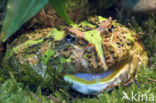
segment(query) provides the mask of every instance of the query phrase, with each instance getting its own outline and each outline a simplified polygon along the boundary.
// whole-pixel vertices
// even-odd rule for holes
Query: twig
[[[131,28],[134,32],[135,31],[134,27],[129,23],[127,24],[130,26],[130,30]]]
[[[149,86],[151,86],[151,84],[146,82],[141,82]]]
[[[151,78],[148,78],[148,80],[156,83],[156,80]]]

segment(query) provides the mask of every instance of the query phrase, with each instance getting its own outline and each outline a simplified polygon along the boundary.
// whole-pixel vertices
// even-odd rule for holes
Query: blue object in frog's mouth
[[[91,81],[96,79],[97,80],[98,79],[105,78],[111,74],[113,72],[111,71],[107,71],[109,72],[105,72],[96,74],[82,73],[78,73],[74,74],[75,76],[85,80],[90,80]]]
[[[107,84],[103,85],[103,83],[100,83],[100,79],[101,80],[109,76],[112,72],[111,71],[109,72],[105,72],[96,74],[82,73],[77,73],[73,75],[69,76],[70,75],[66,75],[64,78],[65,80],[71,83],[73,83],[73,89],[83,94],[87,95],[92,94],[90,95],[94,95],[98,94],[98,92],[104,89],[108,86]],[[88,83],[84,81],[92,82],[93,83]]]
[[[120,66],[114,70],[110,71],[108,71],[101,73],[94,74],[84,73],[78,73],[71,75],[66,75],[64,76],[64,80],[69,82],[73,84],[73,87],[72,88],[77,91],[83,94],[88,95],[95,95],[104,90],[105,89],[110,90],[112,89],[107,87],[112,87],[117,85],[118,84],[122,83],[124,79],[125,80],[128,79],[127,74],[128,76],[129,65],[125,63],[125,64]]]

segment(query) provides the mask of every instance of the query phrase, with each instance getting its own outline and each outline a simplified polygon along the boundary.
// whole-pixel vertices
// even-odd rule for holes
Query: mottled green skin
[[[120,24],[110,19],[107,19],[100,17],[96,18],[90,18],[89,21],[93,23],[83,22],[78,25],[73,25],[73,28],[76,28],[80,33],[76,32],[68,27],[61,27],[66,31],[60,30],[55,29],[57,28],[49,28],[36,30],[32,32],[23,34],[18,38],[13,41],[7,48],[6,55],[3,60],[3,66],[7,72],[10,72],[17,77],[17,79],[37,85],[42,81],[47,82],[43,85],[49,86],[51,79],[56,79],[56,77],[62,77],[66,74],[81,72],[93,73],[106,71],[107,70],[118,65],[123,61],[128,60],[128,63],[132,63],[137,64],[141,62],[146,62],[143,64],[147,64],[147,56],[143,48],[137,41],[136,34]],[[67,35],[72,35],[76,39],[72,42],[68,42]],[[137,65],[130,67],[129,69],[132,74],[137,69]],[[143,55],[141,59],[135,59],[134,55],[138,56]],[[140,48],[135,50],[136,46]],[[103,25],[98,23],[103,22]],[[104,64],[105,62],[106,66]]]

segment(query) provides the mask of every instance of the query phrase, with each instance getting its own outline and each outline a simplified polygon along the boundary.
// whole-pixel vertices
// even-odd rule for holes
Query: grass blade
[[[47,4],[48,0],[8,0],[7,6],[6,13],[4,20],[4,21],[1,34],[0,37],[0,41],[5,41],[11,36],[27,21],[31,18],[38,12],[39,12],[41,8],[42,8]]]
[[[66,9],[66,5],[64,4],[66,4],[66,0],[49,0],[49,1],[52,6],[54,10],[55,8],[55,10],[59,15],[61,17],[67,22],[71,24],[75,24],[74,23],[70,18],[67,13]]]

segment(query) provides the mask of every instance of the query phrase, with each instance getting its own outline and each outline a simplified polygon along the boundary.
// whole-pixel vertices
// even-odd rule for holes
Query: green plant
[[[40,88],[38,88],[37,93],[34,93],[30,91],[31,90],[24,88],[26,89],[23,89],[23,85],[22,84],[17,82],[14,77],[10,77],[12,78],[6,80],[3,84],[0,84],[0,98],[1,96],[0,101],[2,103],[54,103],[54,101],[52,100],[48,100],[47,97],[42,95],[41,92]]]
[[[71,24],[74,22],[69,18],[69,17],[66,11],[65,4],[66,4],[66,0],[8,0],[7,6],[6,13],[4,20],[2,29],[0,37],[0,41],[3,42],[4,42],[11,36],[26,22],[42,9],[47,3],[51,4],[52,6],[56,11],[59,15],[61,17],[67,22]]]

